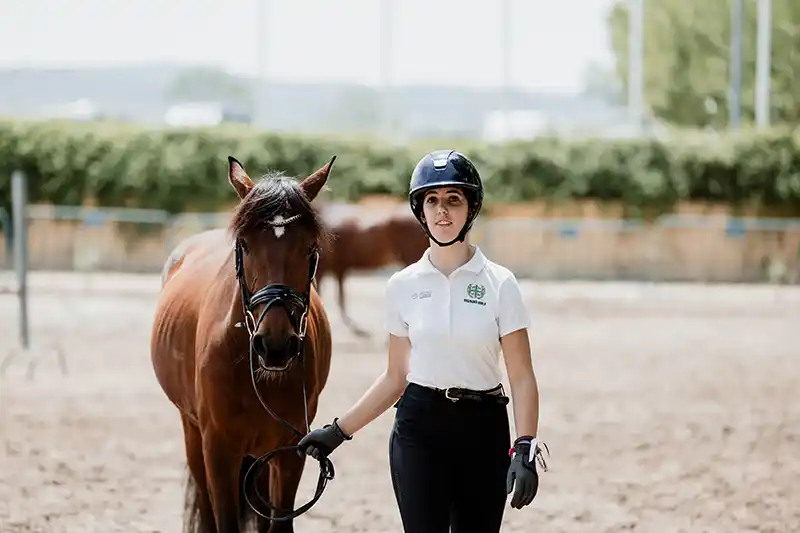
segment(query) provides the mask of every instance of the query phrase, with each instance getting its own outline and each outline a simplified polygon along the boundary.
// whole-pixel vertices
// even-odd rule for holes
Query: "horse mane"
[[[308,199],[297,180],[286,176],[279,172],[265,174],[234,209],[229,226],[230,231],[236,238],[244,234],[265,231],[269,226],[269,222],[279,215],[286,219],[299,215],[300,219],[292,223],[298,225],[311,232],[319,243],[326,242],[330,236],[324,221]]]

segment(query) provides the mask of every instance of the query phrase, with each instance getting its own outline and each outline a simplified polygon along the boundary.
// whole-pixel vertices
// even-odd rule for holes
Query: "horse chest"
[[[276,422],[264,408],[255,393],[246,362],[234,367],[226,366],[215,371],[207,366],[202,372],[204,376],[201,381],[204,385],[203,389],[205,398],[201,398],[202,408],[208,413],[209,417],[218,428],[225,428],[225,432],[247,440],[257,439],[266,432],[270,433],[283,432],[283,426],[277,426]],[[270,407],[277,409],[286,401],[275,397],[263,382],[259,382],[261,394]]]

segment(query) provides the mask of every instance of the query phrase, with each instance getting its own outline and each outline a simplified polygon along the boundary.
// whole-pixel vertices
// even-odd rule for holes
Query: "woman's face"
[[[466,222],[469,210],[469,204],[461,189],[449,186],[429,190],[426,192],[423,201],[423,215],[430,231],[439,242],[450,242],[458,236]]]

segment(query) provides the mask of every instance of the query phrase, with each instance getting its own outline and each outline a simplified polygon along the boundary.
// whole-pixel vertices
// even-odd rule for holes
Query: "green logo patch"
[[[472,299],[481,300],[485,295],[486,291],[484,286],[476,283],[472,283],[467,286],[466,291],[468,296]]]

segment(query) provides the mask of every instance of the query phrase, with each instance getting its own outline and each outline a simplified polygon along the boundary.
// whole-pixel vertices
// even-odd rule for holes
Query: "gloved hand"
[[[351,440],[352,437],[345,434],[337,423],[338,419],[335,418],[332,424],[327,424],[320,429],[316,429],[310,432],[301,439],[298,444],[299,453],[305,453],[320,461],[331,453],[341,444],[346,440]]]
[[[546,472],[546,465],[541,458],[541,450],[536,439],[526,435],[515,440],[511,453],[512,457],[507,474],[507,495],[514,491],[511,501],[512,508],[519,509],[531,503],[538,492],[539,479],[535,463],[537,457]]]

